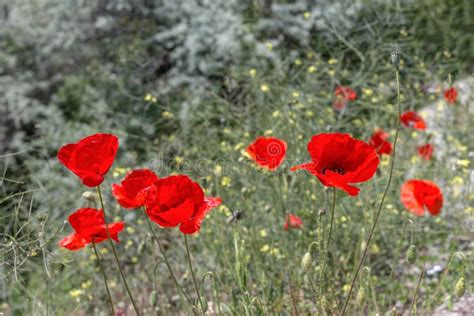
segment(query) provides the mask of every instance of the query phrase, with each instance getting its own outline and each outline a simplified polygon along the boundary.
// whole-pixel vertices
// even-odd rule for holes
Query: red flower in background
[[[335,94],[335,99],[333,103],[333,108],[337,110],[341,110],[345,108],[347,104],[348,101],[355,101],[357,98],[357,94],[354,90],[347,86],[339,86],[335,89],[334,96]]]
[[[314,135],[308,145],[308,151],[310,154],[312,162],[290,168],[293,171],[300,169],[304,169],[317,176],[323,185],[330,187],[335,187],[345,191],[352,196],[358,195],[360,189],[350,184],[366,181],[373,177],[377,169],[379,163],[379,159],[377,154],[373,147],[362,141],[352,138],[349,134],[333,133]]]
[[[246,151],[257,164],[272,171],[276,170],[282,163],[285,158],[287,146],[286,142],[280,139],[272,137],[258,137],[255,141],[246,148]]]
[[[423,130],[426,129],[426,124],[424,120],[420,115],[413,111],[407,111],[402,114],[400,120],[401,118],[401,124],[406,127],[411,127],[415,129]]]
[[[386,154],[386,155],[390,155],[392,151],[392,144],[386,140],[389,136],[390,135],[381,129],[377,129],[372,135],[369,141],[369,143],[376,151],[379,155]]]
[[[80,178],[84,185],[91,187],[96,187],[102,183],[105,175],[113,164],[118,148],[118,138],[111,134],[95,134],[85,138],[74,144],[68,144],[60,148],[57,155],[59,161],[66,167]]]
[[[156,194],[149,196],[146,202],[147,206],[146,213],[151,220],[163,227],[175,227],[180,225],[180,230],[185,234],[192,234],[200,230],[200,226],[202,221],[208,212],[213,208],[221,204],[221,198],[209,197],[205,197],[202,188],[188,177],[183,175],[177,175],[159,179],[155,184],[156,190]]]
[[[286,219],[285,221],[284,228],[286,231],[290,228],[298,229],[303,227],[303,223],[300,217],[297,216],[293,214],[289,214]]]
[[[124,222],[119,222],[108,224],[106,227],[105,220],[103,211],[92,208],[83,208],[78,210],[69,216],[68,219],[75,232],[61,240],[59,243],[60,246],[74,251],[80,249],[93,242],[95,243],[99,243],[107,239],[107,226],[111,238],[117,242],[119,242],[118,237],[118,233],[124,229]]]
[[[455,104],[457,100],[458,93],[456,88],[452,87],[451,87],[444,92],[444,97],[445,101],[449,104]]]
[[[403,204],[409,211],[417,216],[423,216],[426,208],[433,217],[440,213],[443,203],[443,196],[441,191],[437,185],[430,181],[413,179],[405,182],[401,188],[401,195],[400,197]]]
[[[433,145],[432,145],[428,143],[429,144],[427,144],[417,147],[417,150],[421,158],[425,159],[426,160],[431,160],[433,153],[434,148]]]
[[[338,86],[335,90],[335,96],[338,97],[338,96],[342,97],[348,101],[355,101],[357,98],[357,94],[354,90],[347,86]]]
[[[112,193],[122,207],[131,209],[140,207],[145,205],[146,194],[149,190],[158,180],[158,176],[152,171],[148,169],[139,169],[128,172],[127,174],[120,184],[112,184]]]

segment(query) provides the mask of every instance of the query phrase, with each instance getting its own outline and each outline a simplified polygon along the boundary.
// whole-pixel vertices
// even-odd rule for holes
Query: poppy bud
[[[400,53],[397,51],[393,51],[391,54],[391,60],[393,65],[397,68],[399,67],[400,63]]]
[[[457,297],[461,297],[465,294],[466,286],[465,279],[464,277],[460,277],[455,286],[455,293]]]
[[[363,287],[363,286],[359,288],[356,299],[358,304],[363,304],[366,298],[366,294],[365,287]]]
[[[157,292],[154,290],[150,293],[149,300],[149,304],[152,306],[156,306],[158,298]]]
[[[305,272],[309,272],[311,268],[312,264],[312,259],[311,254],[310,252],[306,252],[303,257],[301,263],[301,265],[303,269]]]
[[[82,196],[84,199],[90,202],[95,202],[96,200],[96,194],[90,191],[87,191],[83,193]]]
[[[411,264],[415,264],[415,263],[417,259],[417,250],[416,246],[412,244],[413,245],[410,245],[407,251],[406,256],[406,260]]]
[[[321,208],[320,210],[319,208],[319,216],[325,215],[327,211],[326,210],[325,208]]]

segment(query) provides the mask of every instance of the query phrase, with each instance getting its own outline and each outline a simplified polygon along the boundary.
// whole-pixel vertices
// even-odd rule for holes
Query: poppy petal
[[[88,241],[80,235],[76,233],[74,233],[59,241],[59,246],[64,247],[62,248],[67,248],[68,250],[75,251],[85,247],[88,243]]]

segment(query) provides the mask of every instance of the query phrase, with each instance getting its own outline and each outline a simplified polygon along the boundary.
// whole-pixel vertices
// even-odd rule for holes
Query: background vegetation
[[[421,268],[427,269],[413,309],[428,313],[437,308],[450,308],[458,302],[453,290],[463,267],[458,251],[471,263],[474,229],[472,180],[473,134],[472,77],[474,4],[470,0],[316,1],[285,1],[109,0],[93,1],[7,0],[0,3],[0,234],[0,311],[14,315],[85,315],[106,313],[105,294],[91,249],[73,253],[58,248],[57,241],[70,230],[64,221],[70,213],[89,203],[81,197],[85,188],[55,160],[58,147],[98,131],[111,132],[120,137],[120,151],[104,188],[109,209],[115,209],[114,216],[128,221],[119,249],[135,294],[146,313],[166,315],[190,312],[181,301],[164,266],[156,265],[141,211],[123,211],[110,196],[109,184],[120,181],[128,168],[149,167],[163,177],[173,172],[188,173],[212,195],[222,196],[225,205],[212,212],[191,244],[198,276],[214,272],[222,312],[234,314],[292,314],[294,298],[302,315],[316,312],[311,280],[324,287],[328,314],[336,314],[344,300],[387,178],[388,160],[383,159],[379,175],[364,185],[357,199],[338,192],[333,246],[328,256],[328,279],[324,283],[317,279],[322,259],[314,248],[312,271],[305,274],[299,263],[320,228],[328,225],[329,216],[317,214],[330,206],[330,194],[313,176],[289,172],[289,166],[307,160],[306,145],[311,135],[325,131],[343,131],[366,141],[376,127],[394,131],[396,120],[395,72],[389,58],[393,49],[401,52],[402,109],[418,109],[427,119],[429,130],[423,133],[402,129],[393,181],[372,247],[350,307],[352,314],[401,313],[410,310]],[[399,189],[404,180],[411,177],[431,179],[441,186],[446,201],[440,217],[413,218],[399,202]],[[244,149],[255,137],[264,134],[284,138],[288,144],[287,161],[277,174],[262,173],[245,157]],[[168,229],[158,230],[180,280],[189,293],[193,293],[180,232]],[[110,269],[114,298],[121,312],[131,314],[129,303],[116,272],[107,245],[99,246]],[[352,86],[360,96],[342,112],[332,110],[333,90],[339,84]],[[441,97],[450,77],[460,92],[460,103],[448,107]],[[436,142],[435,158],[428,162],[419,159],[414,148],[429,139]],[[282,209],[302,217],[305,228],[284,232]],[[208,279],[203,283],[210,314],[216,313],[217,297]],[[404,254],[411,243],[418,247],[418,263],[409,265]],[[472,265],[466,264],[467,293],[472,292]],[[152,307],[148,299],[156,289],[159,302]],[[228,220],[237,213],[243,213],[240,220]],[[409,219],[414,221],[413,243]]]

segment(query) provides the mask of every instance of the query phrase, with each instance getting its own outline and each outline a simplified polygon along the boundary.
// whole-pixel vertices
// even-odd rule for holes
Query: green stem
[[[424,264],[420,273],[415,291],[410,309],[409,310],[409,314],[412,315],[416,315],[416,304],[418,295],[418,293],[421,283],[425,270],[425,266]],[[414,308],[415,310],[415,312],[413,314],[412,312]]]
[[[165,251],[160,241],[157,236],[155,231],[148,216],[145,213],[146,222],[154,240],[155,240],[159,247],[161,253],[163,257],[165,263],[169,271],[175,285],[178,291],[185,299],[190,306],[192,306],[192,302],[191,301],[180,284],[179,283],[171,267],[171,265],[169,261]]]
[[[96,245],[93,241],[92,243],[93,249],[97,260],[101,271],[103,276],[104,282],[106,289],[110,306],[111,311],[111,315],[115,315],[115,313],[112,299],[105,272],[101,259],[97,250]]]
[[[400,127],[401,108],[400,97],[399,68],[396,68],[397,99],[398,107],[398,111],[397,124],[395,136],[394,140],[393,151],[391,157],[391,161],[388,181],[384,191],[382,197],[380,204],[375,216],[373,225],[366,243],[366,245],[354,276],[351,283],[350,289],[345,301],[344,306],[342,313],[342,316],[344,316],[352,293],[359,273],[369,249],[378,222],[382,209],[384,201],[390,187],[392,179],[395,160],[396,154],[396,148]]]
[[[331,241],[333,226],[334,222],[334,218],[336,199],[336,189],[337,188],[333,187],[333,199],[331,209],[331,217],[329,234],[327,244],[327,249],[329,252],[329,249]]]
[[[182,234],[184,235],[186,250],[188,262],[190,270],[195,288],[197,295],[202,311],[203,315],[205,314],[205,310],[204,307],[199,291],[194,272],[192,265],[191,257],[188,243],[187,236],[186,234]]]
[[[107,238],[111,247],[116,263],[118,268],[125,287],[128,295],[132,303],[134,309],[137,315],[141,315],[140,314],[137,304],[136,304],[129,287],[124,273],[120,263],[116,249],[111,238],[107,223],[105,209],[102,195],[101,191],[100,186],[97,186],[97,190],[99,197],[101,207],[103,212],[104,212],[105,226],[106,226]]]

